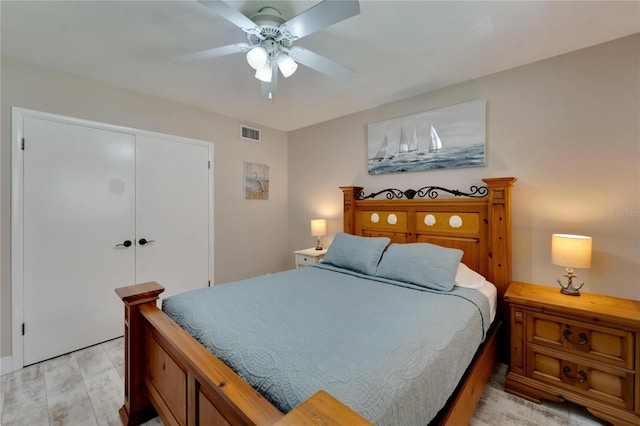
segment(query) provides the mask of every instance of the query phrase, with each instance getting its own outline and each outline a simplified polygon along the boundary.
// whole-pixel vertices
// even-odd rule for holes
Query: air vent
[[[260,142],[261,138],[260,135],[261,131],[258,129],[253,128],[243,125],[241,125],[241,138],[247,140],[253,141],[256,142]]]

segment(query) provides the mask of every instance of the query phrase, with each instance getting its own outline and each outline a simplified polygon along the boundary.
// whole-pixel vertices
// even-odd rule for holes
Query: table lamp
[[[556,280],[561,287],[561,293],[574,296],[581,296],[579,291],[585,283],[582,282],[576,286],[572,280],[578,276],[574,274],[573,268],[586,269],[590,268],[591,264],[592,238],[587,236],[564,234],[552,234],[552,264],[566,267],[566,273],[563,275],[568,278],[568,282],[565,286],[560,279]]]
[[[311,221],[311,235],[317,238],[317,244],[315,250],[322,250],[322,246],[320,237],[326,235],[327,231],[326,220],[324,219],[315,219]]]

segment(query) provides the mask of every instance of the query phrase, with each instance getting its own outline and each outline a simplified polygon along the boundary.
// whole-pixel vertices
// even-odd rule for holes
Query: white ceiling
[[[274,103],[261,97],[259,84],[242,53],[189,65],[176,65],[170,60],[175,56],[247,40],[242,31],[196,1],[2,1],[0,5],[2,54],[122,87],[167,98],[253,123],[288,131],[500,71],[640,32],[640,1],[511,1],[507,2],[405,1],[360,0],[361,14],[301,39],[295,43],[356,71],[356,78],[350,82],[336,81],[303,66],[289,79],[280,78]],[[288,19],[309,8],[319,1],[229,1],[231,6],[250,16],[265,5],[274,6]]]

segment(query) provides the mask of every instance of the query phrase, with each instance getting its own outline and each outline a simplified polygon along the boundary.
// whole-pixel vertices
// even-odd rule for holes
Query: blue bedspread
[[[448,293],[439,293],[364,277],[324,265],[298,269],[193,291],[163,299],[163,311],[229,366],[283,412],[287,412],[320,389],[324,389],[374,423],[381,425],[426,425],[446,402],[467,367],[489,326],[489,305],[485,296],[475,290],[458,288]]]

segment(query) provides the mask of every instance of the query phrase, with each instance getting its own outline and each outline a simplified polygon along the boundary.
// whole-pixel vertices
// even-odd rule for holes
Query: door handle
[[[116,244],[116,247],[120,246],[129,247],[133,244],[132,243],[130,240],[126,240],[122,243],[118,244]]]
[[[149,243],[152,243],[156,241],[154,240],[146,240],[145,238],[141,238],[138,242],[139,244],[143,246]]]

